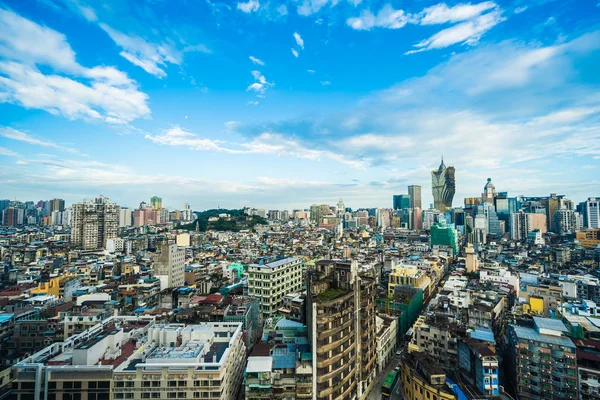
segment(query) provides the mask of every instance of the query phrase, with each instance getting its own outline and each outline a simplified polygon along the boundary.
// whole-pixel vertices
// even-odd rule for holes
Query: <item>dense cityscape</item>
[[[0,0],[0,400],[600,400],[600,0]]]
[[[181,210],[166,210],[157,195],[133,209],[118,206],[103,196],[69,205],[61,198],[37,201],[1,200],[0,262],[2,266],[1,322],[2,398],[27,399],[143,399],[147,398],[258,399],[591,399],[600,397],[600,268],[599,198],[590,197],[577,205],[565,195],[515,196],[497,190],[491,178],[482,181],[482,193],[455,203],[455,168],[442,163],[430,174],[434,205],[422,205],[422,191],[430,189],[414,184],[390,200],[391,208],[350,209],[340,200],[336,205],[318,204],[298,210],[226,209],[195,211],[186,203]]]

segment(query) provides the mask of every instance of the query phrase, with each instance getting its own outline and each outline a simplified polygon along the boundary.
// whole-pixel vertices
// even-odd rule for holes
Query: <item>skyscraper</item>
[[[493,204],[496,202],[494,201],[497,196],[497,191],[496,193],[495,185],[491,182],[491,178],[487,178],[487,182],[485,186],[484,185],[484,190],[482,194],[482,202],[485,202]]]
[[[73,205],[73,215],[71,241],[76,247],[87,250],[104,248],[107,240],[116,238],[118,230],[120,211],[120,206],[111,202],[107,198],[101,197],[92,202],[88,200],[81,203],[77,203]]]
[[[394,195],[393,198],[393,209],[396,210],[407,209],[412,208],[411,205],[411,199],[409,195],[401,194],[399,195]]]
[[[159,253],[156,254],[154,258],[154,267],[155,275],[161,280],[161,289],[170,288],[175,288],[183,286],[185,282],[184,276],[185,258],[185,248],[179,247],[175,244],[163,244]]]
[[[162,207],[162,198],[161,198],[157,196],[153,196],[150,200],[153,209],[161,209]]]
[[[432,170],[432,190],[434,201],[434,208],[442,212],[443,212],[452,207],[452,202],[455,192],[455,167],[446,167],[442,159],[441,163],[438,170]]]
[[[132,211],[131,209],[126,207],[122,207],[121,209],[120,207],[119,227],[125,227],[132,226]]]
[[[421,197],[421,186],[417,185],[411,185],[409,186],[408,187],[408,194],[410,198],[410,208],[415,209],[413,208],[417,208],[421,209],[422,208]]]

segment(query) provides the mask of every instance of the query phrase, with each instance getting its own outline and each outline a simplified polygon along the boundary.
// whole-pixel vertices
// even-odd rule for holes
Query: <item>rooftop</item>
[[[266,264],[258,265],[260,264],[252,264],[249,266],[253,267],[270,268],[274,268],[293,262],[299,261],[301,259],[293,257],[289,257]]]
[[[542,334],[535,330],[535,329],[512,325],[516,336],[520,339],[527,340],[531,340],[539,342],[565,346],[572,348],[576,348],[572,341],[568,338],[563,336],[558,336]]]
[[[246,373],[252,373],[271,372],[273,365],[273,358],[269,356],[253,356],[248,358],[248,363],[246,369]]]

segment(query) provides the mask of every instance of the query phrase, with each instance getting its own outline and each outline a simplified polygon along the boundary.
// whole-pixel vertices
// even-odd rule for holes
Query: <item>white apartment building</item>
[[[161,282],[161,290],[167,288],[174,288],[184,286],[185,282],[184,267],[185,269],[185,249],[174,244],[164,244],[159,253],[155,255],[153,268],[155,272],[155,276],[159,278]]]
[[[132,209],[124,207],[122,207],[121,209],[120,207],[119,222],[119,227],[127,227],[132,226],[133,218],[133,214]]]
[[[147,339],[131,357],[113,371],[113,399],[187,399],[232,400],[237,398],[242,385],[246,348],[242,338],[242,322],[233,323],[204,323],[200,325],[170,324],[156,324],[148,329]]]
[[[58,400],[78,398],[82,400],[137,399],[183,399],[234,400],[241,389],[246,350],[242,337],[242,322],[204,323],[199,325],[169,324],[155,324],[153,317],[128,317],[110,317],[85,332],[48,347],[13,366],[15,378],[13,396],[16,400],[51,398]]]
[[[519,275],[513,275],[508,269],[502,268],[487,268],[483,269],[480,269],[480,276],[479,278],[481,283],[488,281],[499,283],[507,284],[512,286],[516,292],[517,296],[519,296],[520,290],[520,279]]]
[[[303,263],[301,259],[297,258],[288,258],[262,265],[254,264],[248,265],[248,295],[256,298],[260,301],[263,317],[267,318],[275,314],[282,305],[284,296],[288,294],[300,291],[302,286],[302,273]]]

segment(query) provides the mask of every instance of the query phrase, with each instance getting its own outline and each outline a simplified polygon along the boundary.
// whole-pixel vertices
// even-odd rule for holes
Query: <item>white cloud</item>
[[[397,29],[402,28],[409,22],[411,17],[402,10],[396,10],[389,4],[382,7],[375,16],[370,10],[363,10],[359,17],[347,19],[346,24],[356,30],[369,30],[373,28],[379,27],[393,29]]]
[[[15,157],[19,156],[19,154],[7,148],[3,147],[0,146],[0,155],[5,156]]]
[[[514,12],[515,14],[519,14],[527,10],[529,8],[526,6],[521,6],[523,7],[519,7],[515,8]]]
[[[184,130],[177,125],[167,130],[164,130],[161,134],[155,135],[146,134],[145,138],[159,144],[171,146],[183,146],[194,150],[213,151],[218,151],[233,152],[233,151],[220,146],[221,141],[203,138],[199,138],[194,134]]]
[[[412,54],[418,52],[435,49],[445,48],[458,43],[470,45],[475,45],[484,34],[496,25],[506,20],[499,9],[485,14],[481,15],[472,20],[464,22],[443,30],[435,34],[429,38],[414,45],[418,50],[407,51],[405,54]]]
[[[180,65],[182,61],[182,54],[171,44],[166,43],[156,44],[151,43],[139,37],[125,34],[112,28],[106,24],[100,23],[99,25],[123,51],[119,52],[121,56],[133,64],[143,69],[147,72],[159,78],[163,78],[167,75],[163,68],[169,63],[177,65]]]
[[[245,13],[248,13],[255,12],[259,9],[260,5],[259,1],[257,0],[249,0],[248,2],[244,3],[237,3],[237,8]]]
[[[448,7],[446,4],[442,3],[426,8],[421,12],[420,19],[420,25],[451,23],[454,23],[471,19],[491,9],[497,8],[497,5],[491,1],[488,1],[477,4],[459,4],[453,7]]]
[[[263,66],[266,64],[263,61],[253,56],[249,56],[249,58],[253,63],[257,65]]]
[[[245,104],[247,105],[251,105],[255,106],[259,104],[259,101],[249,101]]]
[[[320,82],[322,86],[328,86],[332,83],[329,81],[322,81]]]
[[[17,104],[27,108],[41,109],[73,119],[83,118],[101,120],[111,123],[126,123],[138,118],[148,116],[151,112],[147,105],[147,94],[138,91],[137,84],[124,73],[112,67],[101,66],[86,68],[76,61],[75,54],[63,35],[49,28],[41,26],[10,11],[0,9],[0,54],[6,59],[0,62],[0,101]],[[55,73],[42,73],[37,67],[50,67]]]
[[[302,16],[308,16],[317,12],[329,3],[329,0],[303,0],[300,4],[297,9],[298,14]],[[337,3],[335,0],[333,2]]]
[[[37,145],[45,147],[50,147],[67,151],[73,153],[78,153],[77,150],[59,145],[53,142],[48,141],[37,138],[26,133],[9,127],[4,127],[0,126],[0,136],[13,140],[19,141],[30,144]]]
[[[0,101],[17,104],[27,108],[35,108],[45,110],[53,114],[62,115],[70,119],[80,119],[101,120],[108,123],[124,124],[138,118],[149,116],[150,110],[147,104],[147,94],[138,91],[136,84],[116,85],[99,81],[93,81],[89,86],[72,79],[57,75],[45,75],[36,69],[16,62],[0,62],[0,89],[3,93],[0,97]]]
[[[288,14],[288,10],[286,5],[284,4],[282,4],[277,7],[277,9],[278,13],[282,16],[284,16]]]
[[[264,97],[266,90],[270,87],[274,86],[274,83],[267,81],[264,75],[261,74],[260,71],[255,70],[251,72],[255,82],[249,85],[246,90],[249,91],[254,91],[260,97]]]
[[[304,41],[301,36],[301,35],[296,32],[294,32],[293,36],[297,45],[302,49],[304,50]]]
[[[458,23],[435,34],[429,38],[414,45],[417,49],[406,52],[405,54],[411,54],[432,49],[444,48],[459,43],[473,45],[478,42],[481,36],[498,24],[506,19],[502,15],[502,11],[492,0],[476,4],[458,4],[449,8],[444,2],[426,8],[416,14],[410,14],[400,9],[395,9],[389,4],[385,4],[375,15],[368,9],[361,10],[360,16],[346,19],[346,24],[356,30],[370,30],[374,28],[401,29],[408,24],[433,25],[437,24]]]
[[[308,69],[307,72],[312,74],[316,73],[316,71],[311,69]]]
[[[293,55],[297,58],[299,57],[299,55],[298,51],[293,48],[292,47],[291,51]]]

